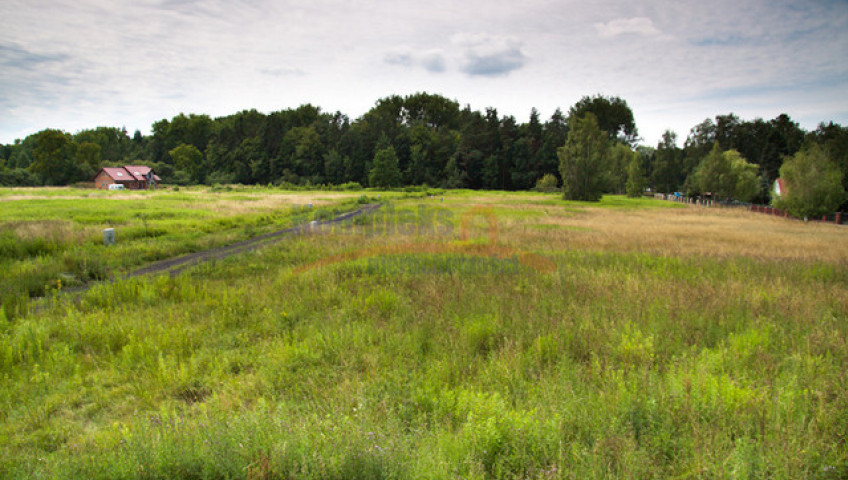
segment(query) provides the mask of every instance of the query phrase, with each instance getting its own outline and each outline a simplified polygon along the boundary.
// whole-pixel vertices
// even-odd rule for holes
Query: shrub
[[[536,190],[544,192],[555,192],[558,188],[558,180],[555,175],[549,173],[540,178],[536,183]]]

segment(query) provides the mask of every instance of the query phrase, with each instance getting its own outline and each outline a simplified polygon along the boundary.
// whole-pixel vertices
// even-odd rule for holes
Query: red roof
[[[111,178],[116,182],[126,182],[136,180],[132,176],[128,171],[121,167],[105,167],[101,169]]]
[[[147,178],[151,171],[151,168],[147,166],[135,166],[130,165],[123,167],[126,170],[138,180],[141,181],[147,180]],[[161,180],[154,172],[154,180],[159,181]]]
[[[146,166],[127,166],[123,167],[105,167],[101,169],[115,182],[146,181],[148,176],[151,172],[151,168]],[[156,182],[161,181],[160,177],[154,173],[153,177]]]

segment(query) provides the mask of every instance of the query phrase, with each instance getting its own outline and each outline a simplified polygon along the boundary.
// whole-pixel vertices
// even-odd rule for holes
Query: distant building
[[[784,182],[782,178],[779,178],[774,182],[772,191],[773,195],[773,198],[780,198],[786,191]]]
[[[111,184],[123,185],[125,189],[138,190],[155,189],[157,184],[161,180],[150,167],[144,166],[134,166],[131,165],[122,167],[103,167],[94,179],[95,188],[107,190]]]

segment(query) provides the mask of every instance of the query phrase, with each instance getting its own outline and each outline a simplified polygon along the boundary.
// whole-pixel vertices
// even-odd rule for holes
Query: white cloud
[[[521,48],[521,43],[517,38],[510,36],[496,36],[484,34],[457,34],[452,37],[452,43],[460,49],[459,58],[461,71],[472,76],[504,76],[515,70],[521,69],[525,65],[527,58]]]
[[[418,51],[406,46],[395,48],[383,55],[383,62],[390,65],[409,68],[420,67],[432,73],[442,73],[453,69],[472,77],[477,76],[497,77],[506,76],[511,72],[523,68],[527,62],[527,58],[522,49],[522,43],[514,36],[499,36],[484,34],[454,34],[450,39],[449,54],[441,49],[431,49]]]
[[[595,23],[594,27],[601,37],[607,38],[630,34],[634,35],[655,36],[661,33],[654,25],[651,19],[644,17],[635,17],[633,18],[621,18],[610,21],[606,23]]]

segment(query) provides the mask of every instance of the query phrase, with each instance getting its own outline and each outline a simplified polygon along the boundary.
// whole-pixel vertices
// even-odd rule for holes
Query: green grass
[[[309,210],[286,202],[269,205],[255,205],[268,195],[283,193],[278,190],[261,188],[239,188],[224,192],[196,188],[177,192],[111,192],[63,189],[2,189],[0,199],[13,193],[20,197],[34,197],[4,201],[0,214],[0,266],[7,274],[0,282],[0,299],[9,304],[11,298],[41,296],[53,290],[113,277],[153,261],[223,245],[316,218],[330,218],[338,211],[355,208],[357,196],[334,198],[329,205]],[[115,228],[117,245],[106,247],[102,242],[103,228]],[[233,203],[245,208],[232,210]]]
[[[134,278],[96,286],[78,297],[51,296],[44,310],[10,319],[0,313],[0,478],[341,478],[577,478],[846,478],[848,467],[844,436],[848,428],[848,321],[848,266],[843,262],[768,259],[743,256],[662,256],[631,252],[565,249],[546,253],[558,267],[548,275],[526,268],[470,274],[456,257],[406,254],[388,257],[393,267],[380,269],[366,259],[331,264],[295,275],[296,267],[343,252],[422,239],[416,236],[331,234],[288,238],[267,248],[194,268],[177,277]],[[455,223],[466,209],[453,202],[486,203],[493,196],[462,193],[438,198],[396,200],[395,212],[415,212],[419,203],[452,210]],[[508,208],[498,211],[502,241],[520,245],[534,218]],[[498,194],[533,209],[536,197]],[[625,201],[612,208],[637,208]],[[424,237],[433,243],[456,239]]]

